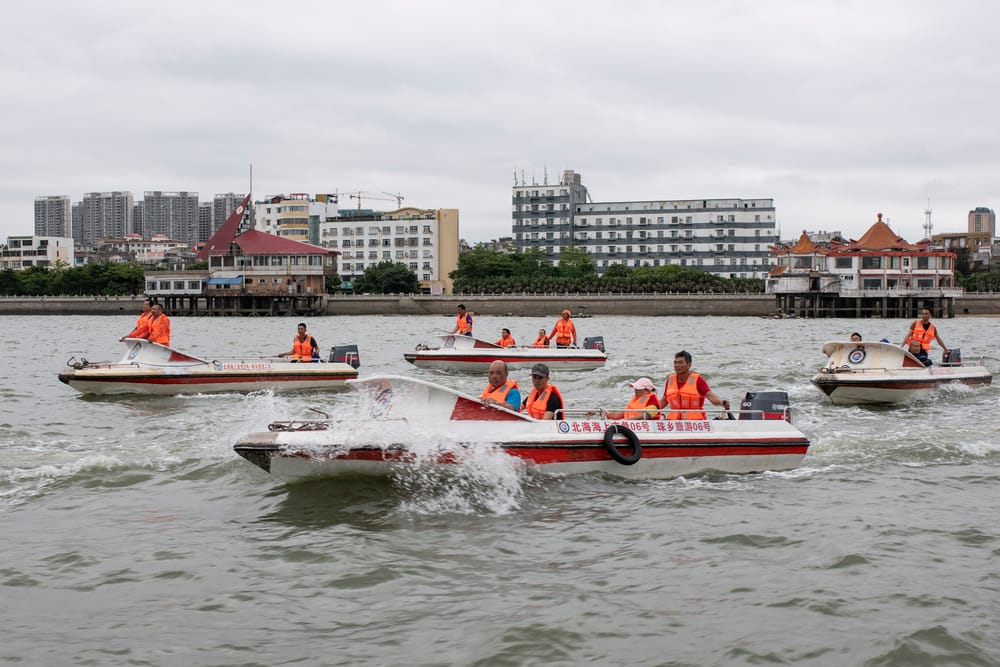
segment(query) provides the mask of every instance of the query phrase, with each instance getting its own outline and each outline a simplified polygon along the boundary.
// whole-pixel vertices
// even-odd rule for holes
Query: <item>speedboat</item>
[[[501,407],[483,405],[478,398],[431,382],[401,376],[384,376],[348,381],[348,386],[359,393],[360,409],[352,408],[343,420],[331,419],[273,422],[267,431],[247,434],[234,445],[236,453],[286,483],[336,476],[389,476],[407,468],[461,464],[493,456],[555,474],[602,473],[632,479],[664,479],[711,470],[733,473],[788,470],[799,465],[808,450],[809,440],[790,423],[787,396],[784,392],[748,393],[736,415],[723,412],[718,419],[684,420],[611,419],[604,408],[561,411],[555,420],[539,420]]]
[[[605,365],[607,357],[604,347],[603,337],[599,336],[585,339],[583,348],[569,348],[517,346],[505,348],[471,336],[448,334],[439,336],[442,344],[438,347],[431,347],[421,344],[413,352],[404,354],[404,359],[420,368],[457,372],[474,372],[485,373],[492,361],[501,360],[507,363],[508,369],[527,369],[538,363],[544,363],[554,370],[572,371],[597,369]]]
[[[918,393],[950,384],[987,385],[992,381],[992,373],[982,365],[963,365],[960,349],[954,348],[943,354],[941,365],[925,366],[921,361],[900,346],[885,342],[834,342],[824,343],[822,350],[828,357],[826,365],[810,380],[836,404],[895,403],[906,401]]]
[[[202,359],[144,339],[125,338],[126,352],[118,362],[95,362],[73,357],[66,364],[72,369],[59,374],[59,380],[84,394],[99,395],[130,394],[171,395],[222,392],[247,392],[268,389],[279,391],[314,389],[343,389],[347,380],[357,378],[359,362],[356,345],[334,347],[329,362],[311,363],[298,363],[271,358],[236,358]]]

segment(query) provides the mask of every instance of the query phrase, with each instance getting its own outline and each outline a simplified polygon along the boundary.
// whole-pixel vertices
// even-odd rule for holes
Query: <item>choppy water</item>
[[[902,339],[903,320],[765,320],[753,318],[591,318],[577,321],[582,335],[604,334],[612,360],[604,370],[552,376],[570,403],[627,402],[627,381],[646,374],[662,385],[674,352],[686,348],[718,394],[736,400],[746,390],[784,388],[791,396],[796,424],[814,443],[801,469],[745,476],[715,475],[640,483],[596,476],[552,477],[533,474],[507,459],[489,457],[447,475],[419,471],[388,482],[327,482],[285,487],[231,452],[236,437],[278,419],[307,416],[312,405],[349,420],[351,403],[343,396],[321,394],[83,399],[55,377],[73,351],[92,360],[118,358],[117,337],[132,327],[132,317],[2,317],[0,323],[6,366],[0,394],[0,661],[34,665],[859,665],[883,666],[1000,665],[1000,636],[995,619],[1000,600],[1000,450],[997,387],[941,390],[901,409],[832,407],[807,380],[822,363],[821,343],[859,329],[867,339]],[[364,373],[413,374],[477,393],[486,379],[418,371],[402,361],[403,352],[452,324],[445,316],[312,319],[310,328],[324,347],[343,341],[360,343]],[[206,356],[282,351],[295,331],[292,319],[173,319],[175,347]],[[986,351],[985,365],[997,371],[996,319],[957,319],[940,322],[941,337],[970,361]],[[477,333],[493,335],[504,325],[527,342],[548,318],[477,318]]]

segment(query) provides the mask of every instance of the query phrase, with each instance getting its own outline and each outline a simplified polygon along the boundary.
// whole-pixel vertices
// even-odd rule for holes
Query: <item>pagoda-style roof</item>
[[[854,240],[839,250],[843,252],[866,251],[905,250],[913,251],[923,249],[920,245],[911,244],[891,230],[889,226],[882,220],[882,213],[878,213],[876,221],[859,240]]]

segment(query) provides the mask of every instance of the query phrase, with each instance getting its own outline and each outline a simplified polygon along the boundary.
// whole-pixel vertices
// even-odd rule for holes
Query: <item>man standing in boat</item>
[[[319,359],[319,346],[314,337],[306,333],[307,327],[305,323],[299,323],[297,326],[297,333],[293,340],[293,346],[290,351],[279,353],[277,356],[281,358],[291,355],[293,363],[298,362],[302,363],[311,362]]]
[[[128,334],[119,339],[120,343],[126,338],[147,338],[149,330],[149,322],[152,317],[152,305],[150,299],[146,298],[143,302],[140,315],[138,317],[134,329]]]
[[[473,319],[471,314],[467,312],[464,304],[459,304],[457,307],[457,311],[456,326],[448,333],[472,336]]]
[[[935,325],[930,322],[931,316],[931,311],[927,308],[923,308],[920,314],[921,318],[912,323],[908,332],[901,345],[905,347],[912,340],[916,340],[920,342],[922,349],[927,353],[931,348],[931,343],[936,340],[941,347],[944,353],[948,353],[948,348],[944,343],[937,332]]]
[[[148,339],[152,342],[169,347],[170,343],[170,319],[164,314],[162,305],[158,303],[151,305],[151,317],[149,321],[149,330],[147,336],[140,336]]]
[[[728,411],[730,407],[729,401],[719,398],[710,388],[705,380],[697,373],[691,371],[692,358],[690,353],[682,350],[674,355],[674,373],[668,376],[661,405],[665,408],[669,407],[670,411],[666,418],[672,420],[705,420],[706,416],[702,409],[706,399]]]
[[[568,309],[564,309],[561,314],[561,319],[556,322],[552,331],[549,335],[550,339],[554,338],[556,343],[556,348],[567,348],[571,346],[575,347],[577,343],[577,334],[574,323],[570,319],[571,313]]]
[[[549,367],[543,363],[537,363],[532,367],[531,376],[533,388],[524,401],[521,411],[536,419],[545,420],[551,420],[556,418],[556,414],[561,412],[564,408],[563,400],[559,391],[554,385],[549,384]]]
[[[518,411],[521,401],[521,395],[516,381],[509,380],[507,364],[501,360],[495,360],[490,365],[488,371],[488,385],[480,396],[482,403],[488,406],[504,407],[513,411]]]

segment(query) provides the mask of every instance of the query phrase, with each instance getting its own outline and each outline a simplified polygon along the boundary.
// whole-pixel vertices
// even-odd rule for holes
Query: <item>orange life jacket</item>
[[[516,347],[516,342],[511,335],[506,338],[501,337],[495,344],[501,347],[507,348],[508,347]]]
[[[543,334],[538,336],[533,344],[533,347],[538,348],[544,348],[549,347],[549,338]]]
[[[490,384],[485,388],[479,398],[489,398],[501,404],[507,403],[507,396],[511,390],[518,387],[516,381],[508,380],[505,384],[493,390]]]
[[[673,420],[685,419],[690,420],[702,420],[706,418],[705,413],[700,411],[704,404],[704,397],[698,392],[697,383],[701,376],[697,373],[692,372],[683,386],[678,387],[676,373],[670,374],[664,389],[665,403],[671,410],[666,419]]]
[[[575,333],[575,327],[571,320],[560,319],[555,325],[554,329],[555,337],[557,345],[569,345],[572,341],[573,336]]]
[[[129,338],[146,338],[150,329],[149,323],[152,318],[152,311],[147,311],[138,316],[135,327],[132,332],[131,332],[124,337]]]
[[[168,317],[164,314],[160,314],[157,318],[150,318],[149,331],[149,341],[166,346],[170,346],[170,322]]]
[[[544,391],[540,394],[533,388],[526,401],[521,411],[525,411],[533,418],[538,419],[542,419],[547,411],[547,405],[550,394],[554,393],[559,399],[560,406],[564,408],[564,402],[558,389],[553,385],[549,384]]]
[[[646,395],[638,397],[634,396],[627,406],[623,416],[626,419],[660,419],[661,415],[657,413],[653,415],[649,415],[647,411],[651,408],[656,409],[660,407],[657,397],[653,392]]]
[[[917,320],[913,325],[912,329],[904,345],[911,340],[916,340],[920,341],[923,350],[928,352],[931,348],[931,344],[936,338],[936,328],[932,322],[928,322],[926,330],[924,327],[922,320]]]
[[[313,357],[313,344],[314,340],[311,335],[307,335],[305,340],[300,340],[298,336],[293,337],[293,360],[311,360]]]
[[[465,314],[457,316],[456,321],[457,333],[464,335],[472,335],[472,317],[470,313],[466,312]]]

